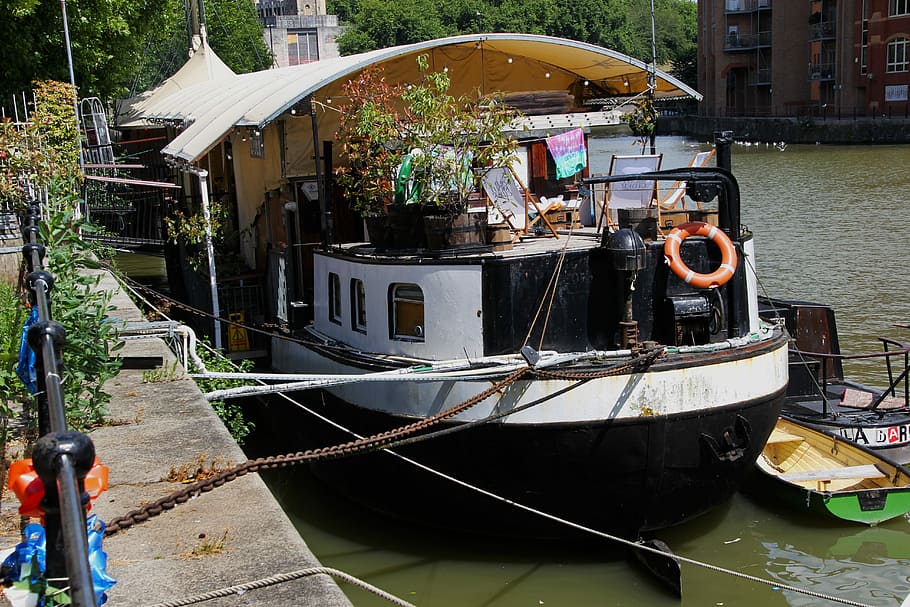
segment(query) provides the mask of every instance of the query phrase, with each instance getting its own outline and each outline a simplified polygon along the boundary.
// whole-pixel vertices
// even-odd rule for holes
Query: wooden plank
[[[818,481],[840,479],[867,478],[878,478],[885,477],[885,474],[873,464],[862,465],[824,470],[814,470],[800,471],[782,474],[780,475],[780,479],[794,482],[805,481]]]
[[[790,442],[800,442],[805,441],[803,437],[785,432],[777,429],[775,429],[767,441],[767,444],[772,444]]]
[[[93,175],[85,175],[84,177],[89,180],[95,181],[117,183],[161,188],[180,189],[183,187],[172,183],[122,178]]]

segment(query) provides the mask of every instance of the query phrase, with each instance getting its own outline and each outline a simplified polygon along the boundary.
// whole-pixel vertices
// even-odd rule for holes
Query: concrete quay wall
[[[226,587],[320,565],[258,474],[248,474],[104,540],[104,549],[108,555],[108,572],[118,581],[109,593],[111,607],[148,605],[193,596]],[[193,463],[198,456],[223,457],[235,464],[247,459],[191,379],[185,378],[178,363],[175,380],[144,383],[142,370],[124,369],[105,388],[113,396],[110,406],[113,424],[90,432],[99,460],[110,468],[110,488],[97,499],[92,510],[103,520],[110,520],[179,489],[182,484],[163,480],[172,468]],[[320,574],[203,603],[219,607],[310,605],[325,607],[352,607],[350,602],[330,576]],[[162,356],[169,366],[175,359],[163,341],[154,337],[127,341],[120,356]],[[140,312],[107,272],[100,287],[115,293],[113,317],[127,321],[142,320]],[[206,551],[205,546],[219,543],[223,539],[222,551]]]
[[[784,142],[790,144],[901,144],[910,142],[910,119],[881,117],[877,118],[754,118],[708,117],[690,115],[662,116],[658,122],[658,135],[677,134],[705,141],[713,141],[713,133],[720,131],[732,131],[736,140],[756,142]]]

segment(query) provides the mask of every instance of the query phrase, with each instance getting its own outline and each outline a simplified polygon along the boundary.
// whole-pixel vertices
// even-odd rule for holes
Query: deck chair
[[[659,200],[658,212],[674,210],[680,203],[682,211],[686,209],[686,193],[687,185],[685,181],[677,181],[672,184],[668,190],[666,196]],[[687,166],[690,167],[705,167],[717,150],[713,149],[709,151],[697,152]],[[701,201],[696,201],[699,210],[701,210]]]
[[[602,217],[598,224],[598,230],[602,227],[602,219],[606,218],[609,226],[616,227],[618,220],[618,209],[645,208],[650,206],[655,197],[656,180],[636,180],[610,183],[607,189],[602,209]],[[662,159],[662,153],[652,155],[613,155],[611,160],[610,175],[626,175],[649,172],[659,170]]]

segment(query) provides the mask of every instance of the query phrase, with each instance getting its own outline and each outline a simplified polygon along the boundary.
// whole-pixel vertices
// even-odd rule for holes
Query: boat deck
[[[459,259],[508,258],[538,255],[549,255],[563,251],[580,251],[600,247],[603,236],[603,230],[598,231],[595,227],[584,227],[571,230],[557,230],[558,237],[554,237],[548,230],[540,235],[531,233],[517,237],[510,248],[496,251],[491,245],[465,246],[456,248],[436,250],[420,249],[377,249],[364,242],[339,245],[341,249],[352,254],[365,255],[385,259],[394,259],[406,262],[412,259],[419,259],[424,261],[435,259],[449,261]]]

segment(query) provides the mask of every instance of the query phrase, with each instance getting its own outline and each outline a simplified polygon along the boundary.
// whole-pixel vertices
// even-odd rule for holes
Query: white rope
[[[400,607],[415,607],[414,605],[346,573],[336,569],[324,567],[313,567],[288,573],[278,574],[258,580],[216,590],[190,597],[156,604],[150,607],[182,607],[218,598],[222,598],[234,595],[241,595],[249,591],[291,581],[316,574],[326,574],[370,592]]]

